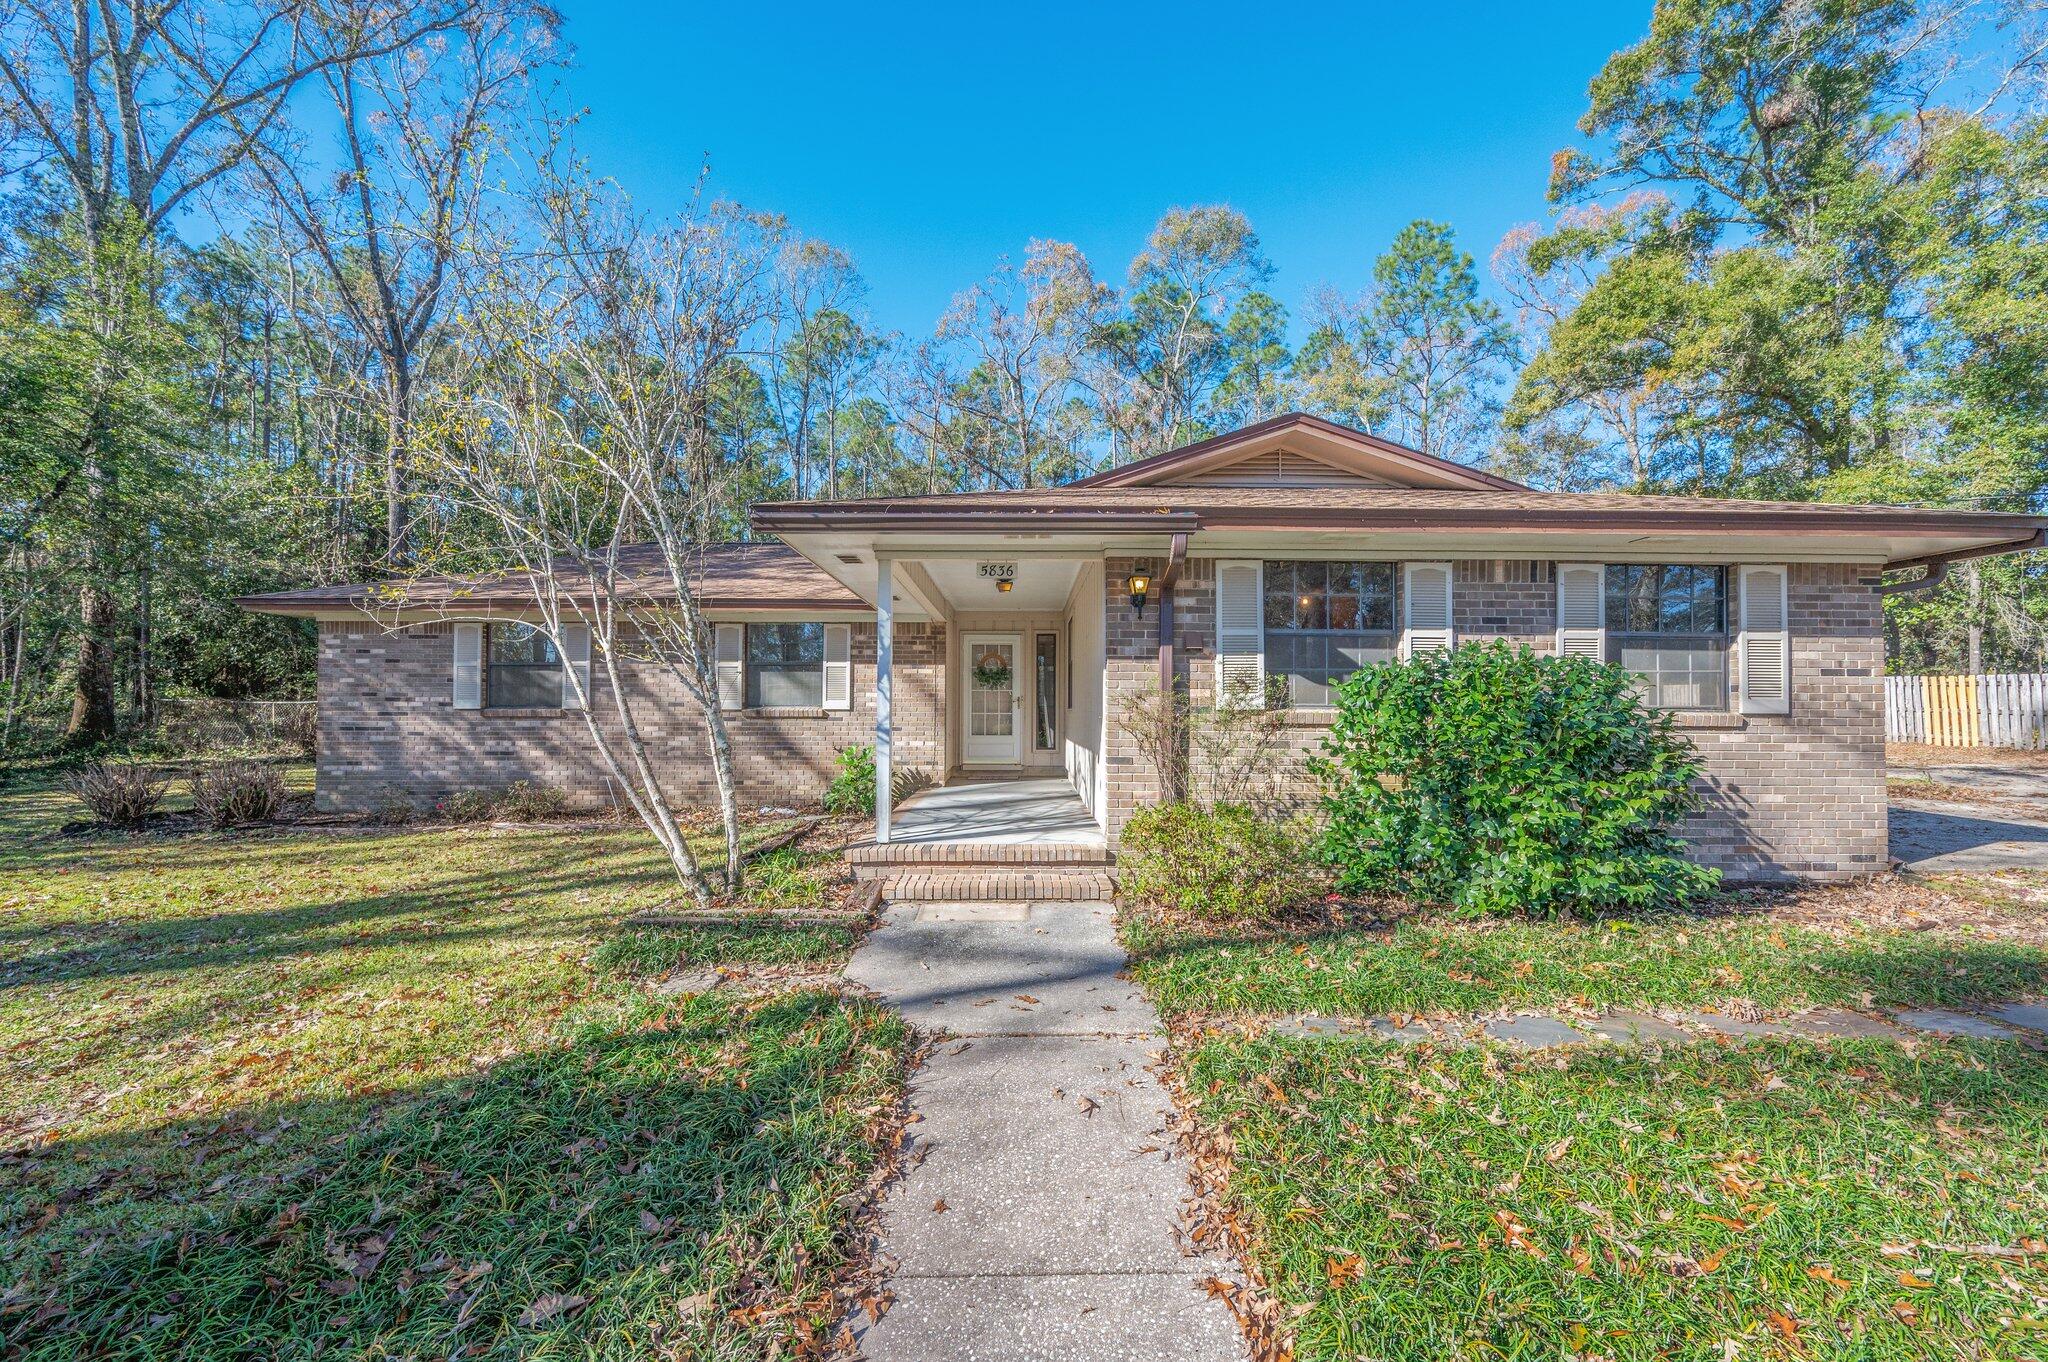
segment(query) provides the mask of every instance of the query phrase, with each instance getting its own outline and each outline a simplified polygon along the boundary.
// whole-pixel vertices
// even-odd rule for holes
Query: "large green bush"
[[[1339,716],[1313,766],[1324,786],[1325,851],[1346,891],[1393,892],[1474,915],[1519,912],[1540,915],[1677,904],[1714,888],[1719,875],[1689,862],[1673,830],[1692,803],[1697,757],[1667,715],[1647,710],[1626,670],[1578,657],[1542,656],[1497,642],[1370,666],[1337,687]]]
[[[1129,900],[1146,907],[1211,922],[1230,923],[1263,920],[1312,901],[1327,889],[1328,877],[1314,858],[1312,833],[1303,821],[1283,823],[1263,818],[1244,805],[1226,804],[1203,808],[1181,802],[1139,809],[1123,830],[1117,858],[1119,888]]]

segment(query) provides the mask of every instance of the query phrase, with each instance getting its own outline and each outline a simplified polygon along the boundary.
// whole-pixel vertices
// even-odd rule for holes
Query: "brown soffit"
[[[1490,474],[1306,412],[1284,413],[1255,424],[1113,468],[1064,485],[1071,487],[1123,487],[1150,475],[1285,430],[1305,427],[1332,437],[1355,441],[1404,459],[1503,491],[1529,491],[1526,485]]]

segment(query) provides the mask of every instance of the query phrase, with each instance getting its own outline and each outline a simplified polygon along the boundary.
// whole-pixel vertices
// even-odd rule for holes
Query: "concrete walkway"
[[[946,1035],[913,1081],[910,1165],[883,1205],[882,1244],[895,1303],[878,1323],[854,1320],[859,1347],[874,1362],[1124,1359],[1140,1362],[1244,1358],[1242,1336],[1225,1306],[1202,1290],[1204,1280],[1230,1272],[1226,1261],[1183,1255],[1175,1232],[1189,1188],[1168,1131],[1169,1097],[1148,1068],[1163,1045],[1155,1014],[1134,986],[1116,976],[1124,963],[1107,904],[898,904],[854,955],[846,974],[896,1006],[914,1026]]]

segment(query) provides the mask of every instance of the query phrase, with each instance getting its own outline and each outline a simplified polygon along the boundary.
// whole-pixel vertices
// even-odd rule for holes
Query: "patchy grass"
[[[739,925],[708,925],[682,928],[640,928],[613,936],[598,951],[593,960],[599,969],[630,977],[654,977],[686,965],[741,964],[745,965],[830,967],[843,964],[856,941],[855,933],[847,928],[827,925],[765,928]]]
[[[2048,1193],[2039,1176],[2048,1155],[2048,1057],[2013,1043],[1940,1042],[1909,1049],[1880,1042],[1705,1044],[1664,1052],[1617,1046],[1527,1056],[1487,1046],[1460,1051],[1224,1034],[1197,1041],[1177,1059],[1200,1121],[1222,1134],[1223,1198],[1304,1359],[2008,1358],[2038,1356],[2048,1279]]]
[[[55,837],[77,806],[49,784],[25,780],[0,793],[0,1352],[36,1357],[395,1356],[756,1357],[829,1318],[846,1208],[878,1160],[885,1116],[901,1090],[905,1032],[887,1013],[821,991],[658,1000],[592,958],[620,951],[619,918],[673,899],[674,880],[645,837],[632,830],[566,828]],[[839,960],[851,937],[767,926],[706,933],[684,949],[705,963]]]
[[[1122,926],[1136,976],[1168,1016],[1312,1013],[1337,1016],[1480,1011],[1503,1007],[1700,1007],[1741,998],[1771,1011],[1814,1005],[1879,1006],[1956,1005],[1979,999],[2026,996],[2048,987],[2048,945],[2029,929],[2047,915],[2042,909],[1979,910],[1953,930],[1930,930],[1897,904],[1877,902],[1897,889],[1856,886],[1802,894],[1749,896],[1716,915],[1666,914],[1549,923],[1515,920],[1463,922],[1415,914],[1392,922],[1222,935],[1130,915]],[[1928,911],[1955,900],[1926,890]],[[1869,899],[1871,911],[1857,909],[1858,896]]]

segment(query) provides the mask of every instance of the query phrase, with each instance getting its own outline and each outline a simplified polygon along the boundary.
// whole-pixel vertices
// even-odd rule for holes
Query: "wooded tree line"
[[[680,404],[671,462],[700,538],[740,536],[751,500],[1044,486],[1298,407],[1545,487],[2039,509],[2048,503],[2048,29],[2038,5],[1894,0],[1658,0],[1645,39],[1614,56],[1592,81],[1579,144],[1553,159],[1549,220],[1510,232],[1483,272],[1446,223],[1418,220],[1289,318],[1253,224],[1223,205],[1169,209],[1125,269],[1104,270],[1069,243],[1036,240],[963,290],[927,336],[885,335],[870,321],[855,261],[780,217],[701,194],[664,225],[662,297],[674,300],[659,367]],[[520,261],[544,276],[563,268],[566,212],[635,215],[577,155],[575,122],[553,108],[552,77],[570,59],[552,10],[503,0],[443,0],[409,7],[175,0],[144,9],[22,0],[0,11],[0,184],[0,669],[7,745],[99,741],[147,719],[159,694],[302,694],[310,686],[310,634],[230,605],[243,592],[475,562],[483,545],[449,463],[517,384]],[[1958,573],[1947,587],[1890,603],[1901,669],[2048,667],[2048,572],[2033,554]]]

